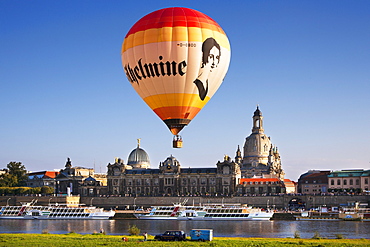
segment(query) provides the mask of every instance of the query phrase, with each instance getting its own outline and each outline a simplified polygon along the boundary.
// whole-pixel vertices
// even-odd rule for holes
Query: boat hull
[[[265,217],[251,218],[253,217],[247,218],[249,217],[245,218],[225,217],[163,217],[143,216],[136,216],[137,219],[146,220],[170,220],[187,221],[191,220],[196,221],[268,221],[272,218],[270,217]]]
[[[27,203],[20,206],[5,206],[0,208],[0,219],[19,219],[23,220],[27,219],[52,220],[84,220],[88,219],[97,220],[103,220],[113,218],[116,212],[112,210],[108,211],[101,208],[81,206],[35,206],[31,203]]]

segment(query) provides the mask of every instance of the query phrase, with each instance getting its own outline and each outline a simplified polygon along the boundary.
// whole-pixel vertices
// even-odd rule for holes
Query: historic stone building
[[[246,138],[244,146],[244,153],[241,166],[242,176],[244,178],[250,178],[255,176],[260,177],[266,176],[266,175],[279,178],[280,179],[284,179],[284,172],[282,168],[281,163],[280,155],[278,151],[278,148],[273,146],[271,142],[270,137],[264,134],[263,123],[263,118],[262,113],[259,109],[259,106],[254,113],[253,118],[253,126],[251,135]],[[238,146],[237,157],[240,153]]]
[[[159,164],[158,168],[151,168],[149,157],[147,153],[140,147],[140,139],[137,146],[130,154],[126,165],[122,159],[117,158],[113,164],[108,164],[108,194],[131,196],[141,195],[150,196],[169,195],[173,196],[200,195],[224,195],[278,193],[285,193],[285,182],[292,182],[284,179],[284,173],[281,166],[281,160],[277,148],[273,146],[269,138],[264,134],[262,114],[258,107],[254,113],[252,134],[246,138],[243,150],[243,155],[238,145],[234,161],[228,156],[224,157],[223,162],[219,161],[214,168],[183,168],[178,160],[172,155]],[[253,183],[241,179],[254,178]]]
[[[55,178],[55,193],[58,194],[84,195],[92,195],[96,196],[97,195],[106,193],[107,183],[107,179],[105,174],[95,174],[93,168],[76,167],[72,166],[71,158],[67,158],[67,161],[64,169],[61,169],[59,173]]]
[[[347,170],[335,171],[331,172],[328,176],[328,184],[330,192],[345,192],[350,193],[369,192],[370,184],[370,170],[358,169],[350,169],[352,170]]]
[[[127,166],[121,159],[117,158],[114,164],[108,164],[108,193],[112,194],[130,196],[161,196],[166,195],[177,196],[184,195],[211,195],[222,194],[227,195],[234,194],[236,186],[240,178],[240,167],[226,156],[224,162],[218,162],[216,168],[182,168],[180,162],[172,155],[162,162],[160,162],[158,169],[151,169],[149,159],[147,153],[138,144],[137,148],[132,151],[128,159]]]

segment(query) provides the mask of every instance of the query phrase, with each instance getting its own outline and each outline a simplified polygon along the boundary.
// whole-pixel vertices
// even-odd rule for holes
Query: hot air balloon
[[[122,45],[121,55],[124,72],[133,87],[140,96],[168,127],[174,136],[173,147],[182,147],[182,140],[179,133],[199,112],[211,98],[220,86],[226,74],[230,60],[230,46],[227,36],[220,26],[213,19],[202,13],[192,9],[180,7],[172,7],[158,10],[146,15],[134,24],[126,35]]]

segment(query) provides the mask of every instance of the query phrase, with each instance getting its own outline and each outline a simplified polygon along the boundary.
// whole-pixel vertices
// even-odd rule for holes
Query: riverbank
[[[83,235],[74,233],[62,234],[50,234],[46,233],[44,234],[0,234],[0,246],[5,246],[9,247],[16,246],[26,246],[39,246],[37,247],[49,246],[62,247],[67,246],[72,247],[77,246],[81,247],[100,246],[137,246],[138,243],[141,246],[218,246],[232,247],[237,246],[262,246],[266,247],[289,246],[339,246],[370,246],[370,239],[311,239],[289,238],[229,238],[215,237],[213,241],[209,242],[195,242],[191,241],[177,242],[163,242],[154,240],[154,236],[149,236],[147,241],[143,243],[143,236],[125,236],[94,234],[89,234]],[[124,236],[127,240],[127,242],[122,240]]]

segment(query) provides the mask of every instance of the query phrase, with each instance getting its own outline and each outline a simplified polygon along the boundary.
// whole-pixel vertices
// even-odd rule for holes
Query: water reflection
[[[10,220],[0,219],[0,233],[41,233],[45,231],[58,234],[73,232],[84,234],[90,234],[95,232],[99,232],[99,228],[103,228],[107,234],[122,235],[127,235],[129,226],[136,225],[142,232],[146,231],[151,235],[155,235],[163,232],[166,230],[172,230],[181,229],[188,233],[193,229],[199,228],[204,229],[214,229],[214,236],[230,237],[232,236],[239,237],[264,237],[271,238],[276,237],[280,238],[293,237],[297,230],[302,238],[312,238],[317,231],[321,237],[334,238],[336,234],[341,234],[346,238],[369,238],[370,234],[370,222],[346,221],[243,221],[238,222],[218,221],[198,221],[134,220]]]

